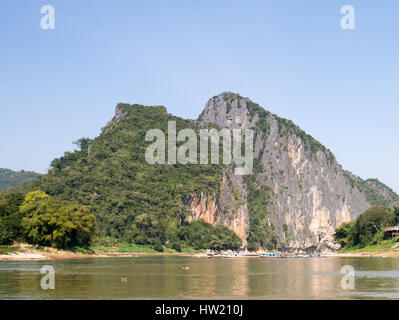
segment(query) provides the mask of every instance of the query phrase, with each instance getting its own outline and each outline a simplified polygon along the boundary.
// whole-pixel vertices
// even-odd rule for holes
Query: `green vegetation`
[[[248,250],[254,251],[260,248],[265,248],[269,250],[274,250],[279,243],[278,236],[274,230],[273,226],[267,219],[269,213],[267,207],[269,200],[270,202],[271,191],[270,187],[258,182],[255,178],[262,169],[262,165],[259,159],[254,159],[254,169],[251,175],[245,177],[244,180],[246,183],[248,190],[247,202],[249,213],[249,235],[247,241],[247,246]]]
[[[372,179],[364,180],[351,174],[350,172],[344,170],[344,175],[346,176],[350,183],[353,188],[357,187],[366,197],[369,203],[374,206],[388,206],[399,205],[399,195],[397,194],[390,188],[376,179]]]
[[[108,253],[112,252],[121,253],[144,253],[153,254],[160,253],[160,251],[157,251],[151,247],[148,246],[132,244],[133,243],[120,242],[115,239],[112,240],[108,238],[104,238],[95,242],[90,248],[92,252],[99,253]],[[190,247],[186,246],[182,246],[181,250],[179,251],[171,248],[165,247],[162,252],[165,253],[200,253],[204,250],[196,250]],[[113,243],[112,245],[109,243]]]
[[[96,231],[96,220],[94,215],[90,213],[90,209],[76,203],[69,203],[54,199],[41,191],[33,191],[25,195],[18,193],[14,193],[9,195],[0,201],[0,244],[4,245],[10,244],[14,241],[22,241],[34,244],[44,245],[59,248],[84,247],[89,245],[93,242]]]
[[[20,193],[13,193],[5,197],[0,199],[0,245],[5,245],[12,244],[13,240],[21,238],[23,234],[23,230],[21,226],[22,215],[19,210],[20,205],[24,202],[24,195]]]
[[[35,179],[39,176],[39,174],[34,172],[28,171],[23,171],[16,172],[8,169],[4,169],[0,168],[0,190],[5,190],[30,182]]]
[[[117,244],[113,246],[108,246],[95,243],[91,248],[95,253],[107,253],[111,252],[124,253],[158,253],[158,251],[157,251],[152,248],[145,246],[138,245],[127,243],[122,242],[118,242]]]
[[[390,226],[399,225],[399,207],[379,207],[375,206],[370,208],[358,217],[355,221],[343,223],[342,225],[335,230],[334,240],[339,242],[345,251],[363,250],[363,251],[371,246],[385,247],[396,240],[388,240],[392,242],[384,241],[384,229]]]
[[[224,101],[225,99],[226,105],[226,113],[229,113],[231,111],[232,105],[231,105],[233,101],[237,99],[237,106],[240,107],[240,106],[239,102],[241,97],[238,95],[230,95],[226,93],[223,96]]]
[[[236,248],[241,246],[233,235],[223,227],[201,226],[188,223],[187,202],[196,194],[201,192],[211,195],[217,195],[222,171],[222,165],[179,164],[171,165],[148,165],[145,159],[145,151],[150,142],[145,142],[145,135],[149,129],[161,129],[167,138],[168,121],[176,121],[177,131],[186,128],[193,128],[198,134],[200,127],[195,122],[171,116],[163,106],[149,107],[137,105],[118,104],[118,115],[103,129],[101,135],[94,139],[83,138],[75,142],[79,150],[65,153],[63,157],[54,160],[48,174],[40,177],[28,185],[25,185],[17,189],[25,193],[34,190],[41,190],[58,201],[71,201],[91,208],[97,219],[97,238],[113,238],[119,243],[127,243],[150,248],[159,252],[166,250],[187,250],[203,248]],[[187,229],[196,233],[197,227],[208,234],[202,247],[186,234]],[[28,232],[30,241],[56,241],[56,239],[38,239],[34,229],[26,221],[23,225]],[[46,215],[40,215],[39,221],[35,214],[31,219],[45,223]],[[37,214],[41,209],[51,210],[52,204],[47,207],[38,207]]]
[[[23,233],[28,242],[48,246],[59,248],[65,248],[85,246],[93,242],[96,231],[96,219],[89,209],[79,204],[71,204],[53,199],[41,191],[33,191],[26,195],[23,202],[18,210],[22,216],[21,225],[23,229]]]
[[[293,121],[278,117],[277,115],[271,113],[252,101],[246,101],[247,108],[251,119],[257,114],[260,116],[256,124],[256,130],[265,133],[269,131],[268,119],[271,115],[277,120],[278,124],[280,137],[286,136],[290,134],[295,135],[303,141],[305,150],[310,150],[314,158],[316,153],[316,152],[320,151],[324,152],[327,158],[327,162],[331,165],[335,162],[335,158],[331,151],[324,146],[318,141],[294,124]]]
[[[345,247],[340,250],[343,252],[351,252],[355,253],[366,252],[399,252],[399,249],[398,249],[394,247],[397,243],[397,239],[389,239],[387,240],[383,240],[374,245],[370,245],[363,247]]]
[[[221,225],[216,225],[216,227],[212,227],[210,224],[206,223],[201,219],[200,219],[191,223],[184,225],[179,229],[178,236],[181,240],[185,241],[188,245],[196,250],[203,249],[224,250],[231,249],[236,250],[240,248],[242,244],[241,240],[233,231],[226,227]],[[180,251],[179,248],[171,247]]]

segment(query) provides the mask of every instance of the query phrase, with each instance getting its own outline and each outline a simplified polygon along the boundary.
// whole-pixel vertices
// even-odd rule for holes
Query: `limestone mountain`
[[[198,120],[207,124],[214,123],[223,128],[253,128],[256,133],[254,153],[255,167],[253,174],[239,183],[240,197],[247,200],[243,209],[248,215],[248,245],[253,248],[259,243],[269,246],[273,244],[287,248],[312,250],[321,248],[332,249],[338,248],[331,238],[335,228],[343,222],[352,220],[372,205],[381,204],[393,204],[399,197],[388,187],[374,180],[365,181],[343,170],[329,150],[290,121],[270,113],[248,99],[232,93],[226,92],[209,100]],[[240,219],[241,213],[236,218]]]
[[[103,128],[101,134],[94,139],[83,138],[78,141],[81,150],[66,153],[63,157],[54,160],[48,174],[25,186],[24,190],[41,189],[51,195],[64,200],[73,200],[91,206],[97,217],[100,236],[107,236],[137,243],[175,243],[187,235],[179,231],[184,222],[202,219],[214,226],[224,226],[234,231],[248,249],[255,250],[259,248],[297,250],[336,249],[337,245],[332,240],[333,230],[343,222],[353,220],[373,204],[390,204],[397,201],[399,197],[392,190],[376,180],[363,180],[342,169],[329,150],[290,121],[270,113],[249,99],[236,94],[226,92],[210,99],[197,120],[187,120],[168,114],[163,106],[147,107],[138,105],[118,104],[114,118]],[[254,168],[251,174],[246,176],[234,175],[233,165],[190,164],[150,165],[145,161],[145,150],[150,143],[145,141],[146,132],[150,129],[157,128],[167,133],[170,120],[176,121],[177,129],[192,128],[197,132],[202,128],[254,129]]]

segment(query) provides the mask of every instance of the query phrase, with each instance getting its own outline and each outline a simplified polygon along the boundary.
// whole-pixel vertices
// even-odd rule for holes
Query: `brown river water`
[[[138,257],[99,258],[44,261],[0,261],[0,299],[399,299],[399,258],[358,258],[340,257],[318,258],[261,258],[255,257],[225,258],[221,257],[203,258],[179,256],[142,256]],[[45,264],[54,267],[54,289],[43,289],[41,283],[44,276],[40,271]],[[354,271],[353,288],[342,288],[343,275],[340,268],[348,264]]]

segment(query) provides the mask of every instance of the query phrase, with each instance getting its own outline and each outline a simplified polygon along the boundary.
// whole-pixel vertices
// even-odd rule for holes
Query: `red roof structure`
[[[399,226],[392,226],[394,227],[389,227],[384,230],[385,236],[386,238],[390,237],[392,240],[395,236],[396,238],[399,234]]]
[[[399,226],[392,226],[394,227],[389,227],[384,230],[386,232],[391,232],[398,231],[399,233]]]

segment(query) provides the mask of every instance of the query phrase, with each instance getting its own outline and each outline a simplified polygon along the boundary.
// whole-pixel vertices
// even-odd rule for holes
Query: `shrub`
[[[181,240],[186,242],[190,246],[197,250],[201,249],[205,249],[224,250],[231,249],[235,250],[240,248],[242,244],[241,240],[233,231],[226,227],[221,225],[214,227],[212,225],[205,222],[201,219],[200,219],[191,223],[187,223],[181,226],[179,230],[179,236]]]

